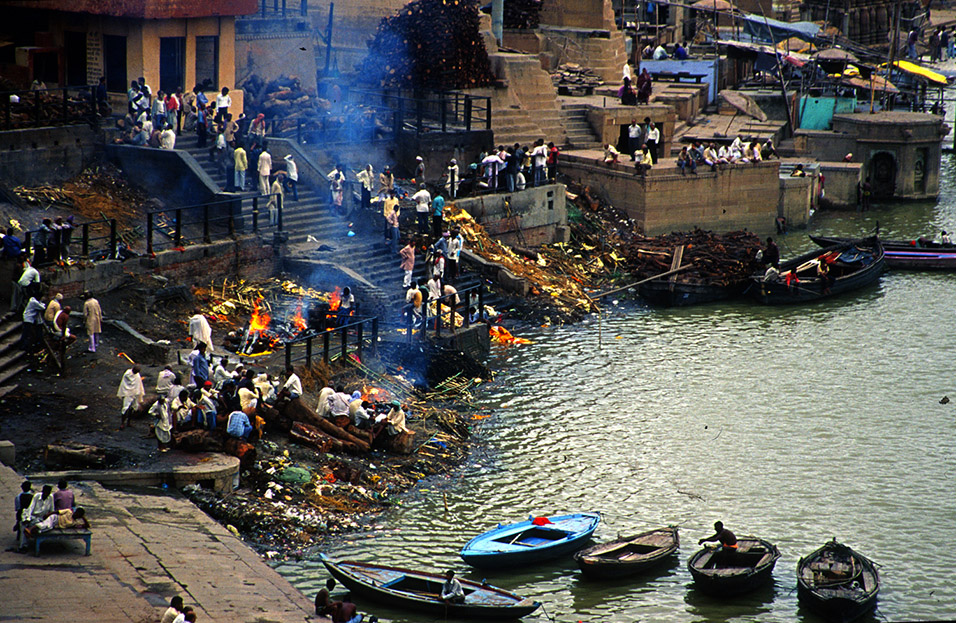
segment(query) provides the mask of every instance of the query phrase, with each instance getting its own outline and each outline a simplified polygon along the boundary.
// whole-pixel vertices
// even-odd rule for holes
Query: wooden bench
[[[45,541],[50,540],[81,539],[84,541],[86,546],[85,555],[89,556],[91,552],[91,530],[77,528],[57,529],[55,529],[40,533],[35,537],[35,556],[39,556],[40,544]]]

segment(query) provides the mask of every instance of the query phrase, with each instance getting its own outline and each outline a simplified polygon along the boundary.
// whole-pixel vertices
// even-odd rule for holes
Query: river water
[[[330,556],[435,570],[450,568],[544,602],[547,614],[562,622],[815,621],[797,605],[795,569],[798,559],[834,536],[880,563],[883,583],[876,617],[887,621],[956,618],[956,589],[951,561],[956,550],[956,386],[953,351],[956,340],[956,274],[891,272],[875,288],[810,306],[770,308],[739,302],[684,309],[650,310],[637,303],[620,301],[605,317],[573,326],[524,331],[534,344],[496,350],[490,365],[502,371],[479,399],[493,416],[475,425],[478,448],[466,465],[447,476],[430,479],[377,521],[376,529],[339,538],[328,547]],[[664,525],[680,524],[682,544],[678,560],[657,575],[609,584],[583,580],[570,558],[531,568],[489,573],[469,569],[456,554],[468,539],[498,523],[525,519],[529,515],[599,510],[605,516],[594,537],[599,541]],[[713,599],[693,591],[686,561],[719,519],[738,535],[755,534],[773,541],[781,551],[772,588],[728,602]],[[913,237],[956,228],[956,159],[944,155],[942,193],[937,203],[885,205],[867,213],[819,213],[808,232],[861,235],[880,221],[884,237]],[[309,596],[329,577],[316,560],[280,563],[277,570]],[[784,259],[811,247],[803,230],[780,238]],[[360,603],[383,620],[412,623],[433,619]],[[546,620],[541,611],[525,620]],[[955,401],[938,404],[949,393]]]

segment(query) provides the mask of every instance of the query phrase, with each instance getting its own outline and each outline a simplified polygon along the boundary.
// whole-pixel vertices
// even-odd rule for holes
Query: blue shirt
[[[240,438],[248,435],[252,428],[249,420],[245,413],[241,411],[234,411],[229,416],[227,426],[227,434],[234,437]]]
[[[432,204],[433,212],[434,216],[442,216],[445,203],[444,199],[441,195],[437,195],[433,200]]]
[[[3,256],[9,258],[16,258],[20,256],[22,252],[21,241],[16,236],[8,235],[3,238]]]
[[[688,58],[688,54],[686,50],[682,45],[678,45],[674,53],[675,59],[680,60],[685,60]]]
[[[208,380],[209,368],[209,361],[201,354],[194,358],[192,368],[194,377],[203,381]]]

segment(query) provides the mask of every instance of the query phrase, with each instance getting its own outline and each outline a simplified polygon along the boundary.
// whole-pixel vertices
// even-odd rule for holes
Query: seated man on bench
[[[79,507],[74,510],[67,509],[58,511],[35,525],[25,528],[26,537],[33,540],[40,534],[56,529],[64,529],[73,528],[89,530],[90,526],[88,521],[85,516],[85,508]]]

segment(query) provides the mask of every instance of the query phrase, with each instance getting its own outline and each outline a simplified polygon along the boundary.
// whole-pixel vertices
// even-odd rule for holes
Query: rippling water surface
[[[883,582],[877,616],[889,621],[956,618],[956,590],[951,561],[956,550],[956,402],[939,405],[942,395],[956,396],[953,355],[956,344],[956,274],[894,272],[885,276],[879,286],[838,300],[803,307],[765,308],[741,302],[672,310],[652,310],[623,301],[608,315],[576,326],[536,330],[533,345],[497,351],[491,363],[502,372],[479,400],[495,414],[475,427],[479,447],[467,465],[445,477],[431,479],[378,520],[380,529],[340,538],[328,550],[332,556],[439,570],[450,568],[539,600],[557,621],[815,621],[797,607],[795,569],[798,558],[834,536],[880,563]],[[530,515],[599,510],[605,517],[596,534],[598,541],[663,525],[680,524],[682,543],[679,561],[650,577],[608,584],[583,581],[570,558],[515,572],[471,571],[456,555],[466,540],[496,525]],[[726,603],[693,592],[685,562],[718,518],[738,534],[756,534],[775,542],[781,551],[772,588]],[[944,187],[939,204],[886,205],[866,214],[817,214],[810,232],[858,234],[880,223],[885,237],[910,237],[956,227],[956,163],[947,156],[944,162]],[[280,564],[277,570],[311,596],[329,576],[316,560]],[[362,608],[398,623],[430,619],[361,603]],[[784,258],[810,247],[803,231],[782,238]]]

